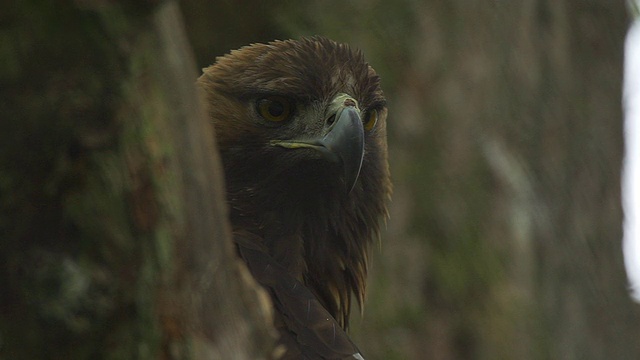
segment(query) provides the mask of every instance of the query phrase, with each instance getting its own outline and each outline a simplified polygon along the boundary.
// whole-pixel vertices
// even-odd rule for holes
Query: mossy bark
[[[183,359],[206,358],[266,358],[271,350],[268,305],[233,254],[214,139],[194,84],[197,74],[175,2],[135,1],[110,2],[92,1],[14,1],[2,8],[0,38],[0,113],[2,128],[0,132],[0,283],[0,357],[15,359],[40,358]]]

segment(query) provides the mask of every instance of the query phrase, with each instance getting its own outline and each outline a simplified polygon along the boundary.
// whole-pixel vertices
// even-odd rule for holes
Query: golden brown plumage
[[[364,299],[369,249],[377,235],[381,218],[386,214],[386,201],[391,191],[387,159],[386,130],[386,105],[376,72],[365,62],[361,53],[321,37],[249,45],[222,57],[200,77],[199,84],[206,92],[210,116],[215,129],[224,167],[231,221],[238,250],[254,276],[271,294],[276,312],[276,326],[282,334],[281,343],[287,346],[287,358],[331,359],[352,358],[357,351],[342,329],[347,329],[353,294],[361,306]]]

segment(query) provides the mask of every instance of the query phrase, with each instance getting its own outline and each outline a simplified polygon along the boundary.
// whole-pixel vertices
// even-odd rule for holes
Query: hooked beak
[[[277,140],[271,141],[271,145],[292,149],[307,148],[313,149],[319,151],[327,160],[341,164],[343,170],[344,182],[347,193],[350,193],[354,187],[359,175],[363,160],[364,154],[364,131],[362,121],[354,99],[345,94],[340,94],[333,100],[331,108],[333,114],[330,114],[329,119],[333,119],[328,131],[324,137],[318,139],[304,140]]]

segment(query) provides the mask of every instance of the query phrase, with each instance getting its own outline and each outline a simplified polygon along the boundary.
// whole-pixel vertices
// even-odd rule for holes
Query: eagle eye
[[[378,115],[377,110],[373,109],[367,115],[366,121],[365,121],[364,125],[364,129],[367,131],[373,129],[376,124],[378,119]]]
[[[260,116],[269,121],[274,122],[281,122],[290,118],[291,112],[291,103],[285,98],[281,96],[267,96],[267,97],[259,99],[257,103],[257,110]]]

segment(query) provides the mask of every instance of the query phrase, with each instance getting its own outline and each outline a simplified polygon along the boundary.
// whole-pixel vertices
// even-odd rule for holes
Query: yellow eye
[[[258,100],[257,105],[257,109],[259,114],[265,119],[269,121],[276,122],[280,122],[289,119],[291,112],[291,104],[286,98],[279,96],[269,96]]]
[[[368,114],[368,116],[365,123],[364,124],[364,128],[367,132],[368,131],[374,128],[376,124],[378,119],[378,115],[377,110],[371,110]]]

